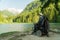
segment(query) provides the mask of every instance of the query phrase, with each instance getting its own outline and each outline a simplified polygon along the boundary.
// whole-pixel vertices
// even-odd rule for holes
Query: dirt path
[[[47,36],[41,37],[40,37],[36,35],[29,35],[26,33],[17,33],[4,37],[0,37],[0,40],[60,40],[60,34],[50,32],[50,34],[49,32],[50,37],[45,37]]]
[[[40,37],[33,35],[28,35],[22,39],[25,40],[30,40],[28,39],[33,40],[60,40],[60,34],[52,33],[50,33],[50,37],[43,36],[45,37]]]

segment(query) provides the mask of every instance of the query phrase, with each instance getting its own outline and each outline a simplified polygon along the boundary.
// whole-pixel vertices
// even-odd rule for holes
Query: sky
[[[34,0],[0,0],[0,11],[2,9],[11,8],[20,9],[24,9],[27,5],[28,4]]]

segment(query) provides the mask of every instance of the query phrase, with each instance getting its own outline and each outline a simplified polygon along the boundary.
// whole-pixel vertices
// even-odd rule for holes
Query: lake
[[[26,31],[31,31],[32,29],[32,27],[34,27],[33,23],[14,23],[12,24],[0,24],[0,34],[3,33],[15,31],[21,31],[19,32]],[[60,31],[60,24],[60,23],[50,23],[50,28],[57,29],[59,29],[58,31]]]
[[[19,23],[21,24],[18,23],[16,24],[0,24],[0,34],[3,33],[15,31],[20,31],[20,32],[28,30],[31,30],[34,25],[29,23]]]

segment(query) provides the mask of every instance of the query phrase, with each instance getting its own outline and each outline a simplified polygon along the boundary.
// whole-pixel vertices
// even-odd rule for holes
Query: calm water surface
[[[24,31],[30,27],[31,29],[34,25],[33,24],[25,23],[21,23],[19,24],[0,24],[0,34],[3,33],[14,31]]]

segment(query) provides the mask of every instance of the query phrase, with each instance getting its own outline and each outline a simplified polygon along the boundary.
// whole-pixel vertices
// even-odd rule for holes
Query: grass
[[[19,33],[19,31],[15,31],[13,32],[9,32],[0,34],[0,37],[5,37],[11,35],[13,35],[15,33]]]

